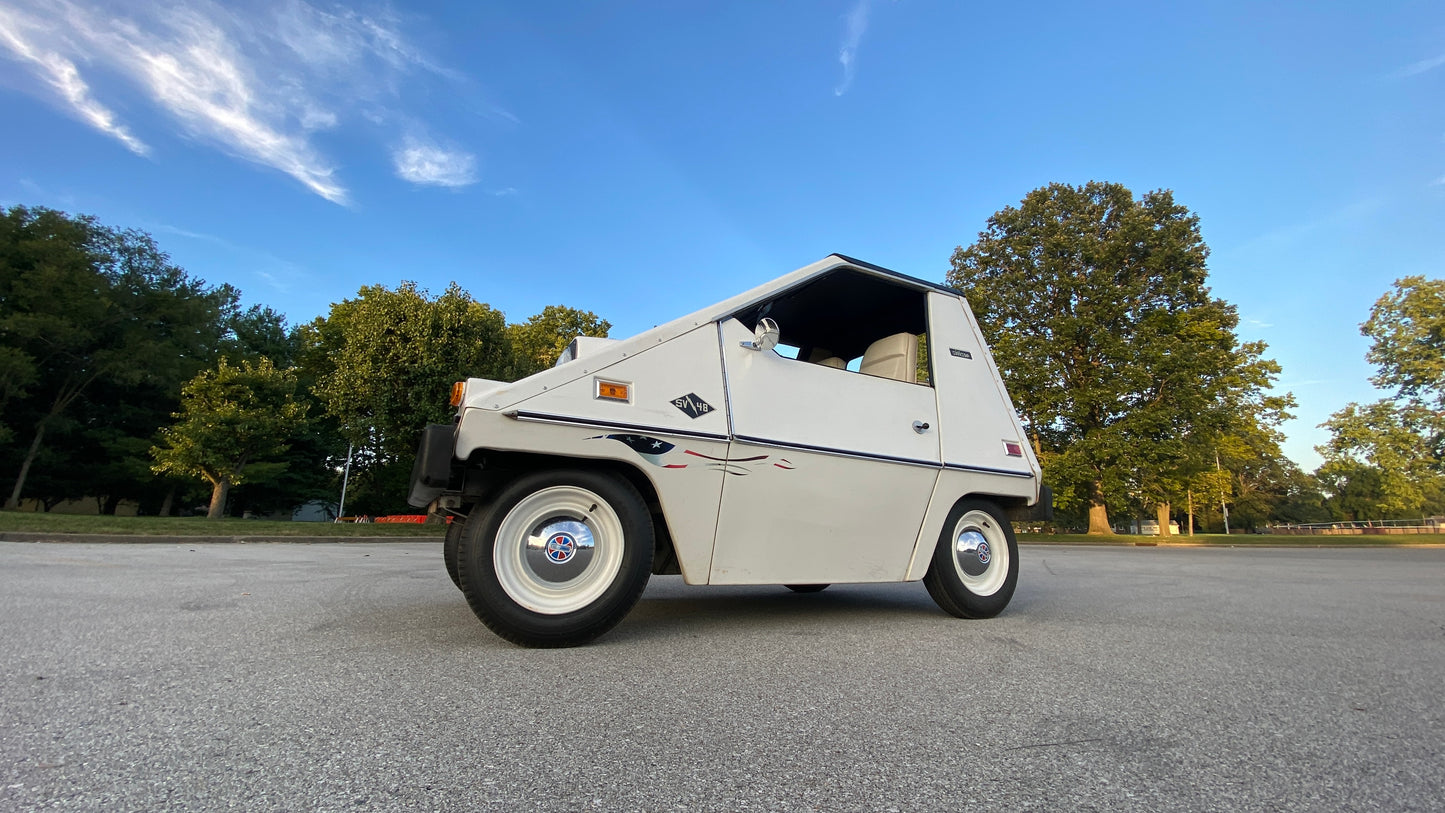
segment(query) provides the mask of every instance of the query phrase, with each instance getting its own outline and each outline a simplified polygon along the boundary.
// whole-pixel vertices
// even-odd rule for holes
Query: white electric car
[[[1044,518],[1052,507],[1034,455],[968,304],[957,291],[843,256],[833,255],[759,287],[625,340],[578,337],[553,368],[511,383],[472,378],[454,388],[455,421],[426,428],[413,474],[410,502],[457,514],[444,545],[447,569],[477,616],[500,637],[528,646],[567,646],[587,642],[615,626],[637,602],[651,574],[681,574],[687,584],[779,585],[807,593],[838,583],[922,581],[942,609],[958,617],[992,617],[1004,609],[1015,590],[1020,561],[1009,519]]]

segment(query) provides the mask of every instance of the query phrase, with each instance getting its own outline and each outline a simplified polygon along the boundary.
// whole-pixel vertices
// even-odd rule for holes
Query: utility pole
[[[1230,535],[1229,524],[1229,517],[1224,493],[1221,483],[1220,496],[1225,535]],[[1217,448],[1215,453],[1216,461],[1216,469],[1217,473],[1221,471],[1219,457]]]
[[[349,481],[349,470],[352,460],[352,456],[354,445],[349,443],[347,459],[344,468],[343,486],[341,494],[337,517],[335,521],[340,522],[340,517],[344,515],[344,507],[347,488]]]

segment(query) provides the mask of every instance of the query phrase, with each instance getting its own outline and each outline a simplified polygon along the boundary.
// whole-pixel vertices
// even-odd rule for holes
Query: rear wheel
[[[1015,589],[1019,571],[1017,543],[1011,526],[998,506],[986,500],[967,498],[959,501],[949,513],[924,580],[925,585],[937,604],[948,613],[963,618],[986,618],[996,616],[1007,606]]]
[[[602,472],[583,470],[553,470],[526,475],[502,490],[460,537],[458,564],[460,586],[475,614],[500,637],[525,646],[556,647],[584,644],[616,626],[638,601],[650,574],[654,542],[651,516],[639,492],[624,479]]]

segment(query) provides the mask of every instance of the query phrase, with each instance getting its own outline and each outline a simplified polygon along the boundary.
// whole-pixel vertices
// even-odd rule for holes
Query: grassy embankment
[[[1308,547],[1372,547],[1414,545],[1445,545],[1445,534],[1275,535],[1246,533],[1178,535],[1165,538],[1137,535],[1090,536],[1079,534],[1044,534],[1022,533],[1017,536],[1020,542],[1044,544],[1098,545],[1216,546],[1256,547],[1261,546]]]
[[[0,512],[0,531],[39,532],[58,534],[97,534],[158,536],[285,537],[387,537],[436,538],[445,534],[445,525],[431,525],[371,523],[367,524],[298,522],[228,519],[209,521],[203,518],[86,516],[15,512]],[[1018,535],[1019,541],[1032,544],[1135,545],[1152,543],[1167,546],[1217,546],[1368,547],[1434,544],[1445,544],[1445,534],[1397,535],[1301,536],[1246,534],[1197,534],[1193,536],[1173,536],[1161,541],[1158,537],[1128,535],[1100,536],[1022,533]]]
[[[439,537],[445,534],[445,525],[302,522],[232,519],[208,520],[204,518],[85,516],[6,511],[0,511],[0,531],[37,532],[60,534],[94,534],[164,536],[278,537],[282,536],[331,537]]]

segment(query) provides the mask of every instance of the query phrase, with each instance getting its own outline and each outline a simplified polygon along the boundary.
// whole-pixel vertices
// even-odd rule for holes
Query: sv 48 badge
[[[714,410],[714,408],[694,393],[689,394],[673,399],[671,403],[690,417],[695,419]]]

